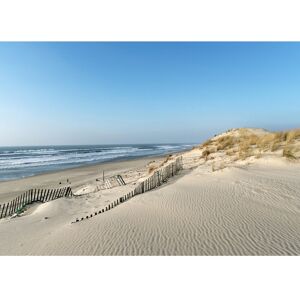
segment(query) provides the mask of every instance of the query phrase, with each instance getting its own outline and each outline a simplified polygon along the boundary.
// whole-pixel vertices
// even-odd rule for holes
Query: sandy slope
[[[63,255],[300,255],[300,164],[291,163],[275,158],[257,160],[254,164],[231,167],[214,172],[206,165],[202,165],[190,171],[186,170],[167,184],[156,190],[136,197],[110,211],[83,222],[70,224],[74,216],[99,204],[93,198],[75,203],[76,199],[61,199],[41,205],[28,211],[26,216],[0,222],[0,254]]]
[[[150,171],[171,161],[175,157],[147,159],[87,167],[38,176],[17,181],[0,184],[0,201],[11,196],[29,186],[57,187],[59,180],[65,185],[68,178],[71,182],[71,186],[78,196],[67,199],[60,199],[31,207],[24,215],[13,219],[0,220],[0,254],[7,255],[300,255],[300,161],[300,131],[291,139],[285,134],[274,134],[258,129],[234,129],[217,136],[200,146],[183,154],[184,170],[180,174],[158,189],[136,197],[110,211],[78,223],[70,224],[76,219],[97,211],[134,188],[136,183],[148,176]],[[108,177],[120,173],[128,185],[99,191],[97,179],[104,168]],[[291,149],[291,155],[283,156],[285,149]]]

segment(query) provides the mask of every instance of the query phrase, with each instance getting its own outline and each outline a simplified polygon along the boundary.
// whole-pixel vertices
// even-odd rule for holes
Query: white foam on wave
[[[173,144],[157,145],[154,144],[150,145],[99,146],[84,147],[76,146],[68,148],[63,146],[58,148],[58,146],[38,149],[18,149],[20,148],[0,150],[0,179],[11,175],[21,177],[28,176],[29,172],[32,176],[33,169],[37,173],[55,169],[63,169],[64,167],[75,166],[112,160],[120,158],[131,157],[137,157],[160,154],[186,149],[189,145],[171,145]]]

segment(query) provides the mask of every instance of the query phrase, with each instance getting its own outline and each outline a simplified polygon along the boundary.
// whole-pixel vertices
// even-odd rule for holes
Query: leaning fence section
[[[102,213],[111,209],[135,196],[146,192],[156,188],[160,186],[164,183],[170,178],[177,174],[183,168],[182,157],[178,157],[175,161],[156,171],[149,177],[145,180],[137,184],[134,190],[121,197],[104,208],[100,210],[88,215],[84,218],[77,218],[73,223],[81,221]],[[25,206],[31,204],[35,202],[42,202],[42,203],[54,200],[60,198],[73,196],[71,187],[63,187],[65,188],[53,189],[32,189],[22,194],[14,199],[13,201],[0,205],[0,219],[11,216],[22,211]]]
[[[54,200],[63,197],[67,197],[73,195],[71,187],[63,187],[65,188],[53,189],[32,189],[20,195],[10,202],[0,205],[0,219],[11,216],[23,210],[24,207],[35,202],[46,202]]]
[[[111,203],[105,207],[99,210],[89,214],[84,217],[78,218],[72,223],[74,223],[82,221],[98,215],[107,211],[125,202],[131,198],[135,196],[146,192],[156,188],[160,186],[164,183],[170,178],[177,174],[181,170],[183,169],[183,161],[181,156],[176,159],[175,161],[160,169],[156,171],[149,177],[145,180],[141,182],[136,186],[134,190],[121,197],[115,201]]]

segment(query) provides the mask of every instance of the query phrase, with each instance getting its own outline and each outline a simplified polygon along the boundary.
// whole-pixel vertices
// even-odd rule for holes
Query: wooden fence
[[[170,178],[177,174],[183,167],[182,157],[178,157],[175,161],[164,167],[156,171],[148,178],[142,182],[137,185],[134,190],[121,197],[115,201],[106,206],[106,207],[92,213],[91,213],[85,217],[77,218],[73,223],[85,220],[97,215],[105,212],[113,208],[135,196],[146,192],[156,188],[160,186],[164,183]]]
[[[170,178],[177,174],[183,168],[182,157],[178,157],[175,161],[160,169],[154,172],[152,175],[142,182],[138,183],[134,190],[121,197],[104,208],[98,211],[88,215],[84,218],[77,218],[73,223],[81,221],[102,213],[109,210],[122,203],[137,195],[144,193],[160,186]],[[27,205],[31,204],[35,202],[46,202],[54,200],[63,197],[68,197],[73,195],[71,187],[63,187],[65,188],[53,189],[32,189],[15,198],[13,201],[0,205],[0,219],[10,216],[21,211]]]
[[[63,187],[65,188],[53,189],[32,189],[15,198],[13,201],[0,205],[0,219],[10,216],[20,211],[27,205],[31,204],[35,202],[46,202],[54,200],[59,198],[73,195],[71,187]]]

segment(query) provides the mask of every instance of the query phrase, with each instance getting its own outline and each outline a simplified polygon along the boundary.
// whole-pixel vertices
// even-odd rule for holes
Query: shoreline
[[[57,188],[65,186],[71,186],[73,189],[96,180],[96,178],[101,178],[103,170],[105,172],[105,176],[112,176],[121,173],[128,172],[130,169],[142,173],[151,161],[159,161],[170,155],[179,155],[191,150],[189,150],[168,153],[161,155],[154,155],[139,157],[115,159],[115,160],[85,165],[59,170],[51,171],[22,178],[4,181],[0,181],[0,204],[13,200],[13,198],[24,192],[33,188]]]
[[[0,180],[0,185],[3,183],[7,183],[9,182],[21,180],[29,178],[33,178],[33,177],[45,175],[67,171],[76,170],[78,169],[91,167],[99,165],[99,166],[107,164],[122,162],[127,161],[132,161],[141,159],[154,158],[160,158],[164,157],[168,155],[175,155],[182,154],[186,152],[191,150],[195,146],[193,145],[192,147],[184,150],[167,152],[163,154],[156,154],[146,155],[131,157],[119,157],[115,158],[105,161],[100,162],[88,163],[76,166],[72,166],[60,169],[54,170],[45,171],[43,172],[23,177],[4,180]]]

